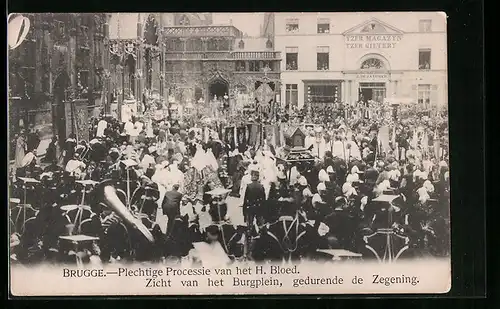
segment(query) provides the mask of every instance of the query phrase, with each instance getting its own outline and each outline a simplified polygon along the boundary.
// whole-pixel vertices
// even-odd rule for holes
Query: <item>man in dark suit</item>
[[[163,213],[168,216],[167,231],[167,237],[171,234],[174,224],[175,219],[180,215],[180,203],[183,195],[179,192],[178,193],[179,187],[178,183],[172,186],[172,190],[166,192],[164,198],[162,205]]]
[[[263,203],[266,199],[265,191],[263,185],[259,181],[259,171],[251,171],[251,178],[252,182],[248,185],[245,192],[243,208],[244,215],[246,219],[247,225],[251,230],[253,225],[254,219],[260,217],[261,209]]]

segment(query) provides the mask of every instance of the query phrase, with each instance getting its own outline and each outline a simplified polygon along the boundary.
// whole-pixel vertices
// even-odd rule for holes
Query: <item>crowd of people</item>
[[[82,193],[76,189],[83,179],[95,181],[94,192],[104,181],[124,193],[117,197],[130,213],[150,223],[147,227],[161,241],[160,250],[147,249],[146,259],[184,257],[193,254],[193,243],[200,241],[221,243],[227,255],[257,260],[280,259],[286,254],[299,258],[318,258],[318,249],[342,248],[368,256],[363,236],[374,234],[382,226],[411,239],[411,256],[428,254],[442,256],[449,254],[449,173],[446,146],[446,123],[423,117],[372,119],[367,117],[347,118],[345,112],[330,108],[322,111],[318,109],[289,114],[281,119],[280,129],[296,126],[305,134],[303,144],[297,144],[294,136],[284,135],[284,141],[267,138],[256,144],[248,138],[231,140],[211,121],[200,123],[178,119],[153,120],[143,116],[134,116],[125,123],[105,114],[90,121],[89,142],[71,134],[63,143],[53,138],[43,159],[46,166],[42,169],[33,142],[26,149],[23,135],[18,138],[14,173],[11,178],[11,197],[18,198],[17,204],[30,204],[35,210],[36,232],[26,233],[27,226],[12,220],[12,243],[16,244],[18,259],[34,256],[34,246],[45,256],[58,250],[56,236],[73,233],[61,229],[53,232],[54,224],[41,214],[44,210],[57,208],[57,216],[62,217],[59,207],[69,204],[78,204]],[[132,220],[126,215],[112,216],[120,211],[101,208],[103,196],[88,194],[88,203],[99,228],[86,231],[101,240],[87,251],[106,262],[126,257],[124,251],[117,250],[116,240],[109,240],[114,222]],[[312,159],[302,160],[286,160],[292,148],[307,152]],[[37,180],[26,193],[26,177]],[[378,202],[383,196],[392,196],[389,203]],[[228,237],[221,226],[233,226]],[[297,228],[291,242],[290,230],[292,226]],[[134,258],[139,260],[139,249],[134,248]],[[229,215],[235,214],[243,219],[234,218]],[[307,238],[300,236],[302,229]]]

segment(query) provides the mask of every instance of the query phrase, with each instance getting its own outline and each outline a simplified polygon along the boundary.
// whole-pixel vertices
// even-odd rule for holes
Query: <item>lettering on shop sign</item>
[[[358,80],[381,80],[388,79],[388,74],[359,74],[356,76]]]
[[[347,35],[346,38],[346,45],[348,49],[359,49],[363,48],[370,49],[384,49],[395,48],[397,42],[402,41],[402,35]]]

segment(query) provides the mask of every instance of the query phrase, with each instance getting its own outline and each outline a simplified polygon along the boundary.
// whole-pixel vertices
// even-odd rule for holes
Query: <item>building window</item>
[[[246,70],[245,62],[243,61],[237,61],[236,64],[236,71],[237,71],[241,72]]]
[[[419,67],[418,65],[419,70],[427,70],[431,69],[431,50],[429,49],[422,49],[420,50],[419,51]]]
[[[273,44],[271,40],[269,38],[266,43],[266,48],[270,49],[271,48],[273,47]]]
[[[329,47],[317,47],[317,70],[329,70]]]
[[[288,19],[286,22],[286,32],[289,33],[297,33],[299,30],[299,23],[298,19]]]
[[[244,49],[245,45],[244,41],[242,40],[240,40],[238,44],[238,48],[240,49]]]
[[[298,85],[296,84],[286,84],[286,90],[285,101],[286,105],[290,106],[290,107],[294,106],[298,106]]]
[[[185,15],[183,15],[180,20],[179,23],[179,25],[183,26],[187,26],[191,24],[190,23],[189,18]]]
[[[378,70],[385,69],[385,67],[383,63],[380,59],[374,58],[370,58],[366,60],[361,64],[361,69],[364,70],[374,70],[372,69]]]
[[[425,108],[429,108],[431,103],[430,99],[431,95],[431,85],[427,84],[419,84],[418,87],[418,104],[423,107]]]
[[[431,32],[432,30],[432,20],[420,20],[419,23],[419,32]]]
[[[298,48],[296,47],[287,47],[286,50],[286,70],[298,70]]]
[[[317,29],[317,33],[329,33],[330,31],[330,21],[327,19],[320,19],[319,21],[318,19]]]
[[[249,71],[254,72],[259,72],[261,69],[261,62],[257,61],[250,61],[248,62],[249,66]]]
[[[307,103],[317,104],[318,103],[324,104],[325,103],[338,103],[338,86],[334,85],[311,85],[307,87]]]

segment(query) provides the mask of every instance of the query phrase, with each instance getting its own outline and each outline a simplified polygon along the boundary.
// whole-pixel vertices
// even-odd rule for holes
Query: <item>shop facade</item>
[[[297,13],[293,14],[275,13],[275,34],[276,50],[282,51],[282,77],[284,105],[302,107],[308,104],[325,104],[342,103],[354,105],[361,99],[381,102],[389,99],[411,101],[426,107],[447,105],[446,23],[444,15],[438,13],[416,12],[408,19],[408,14],[392,13]]]

